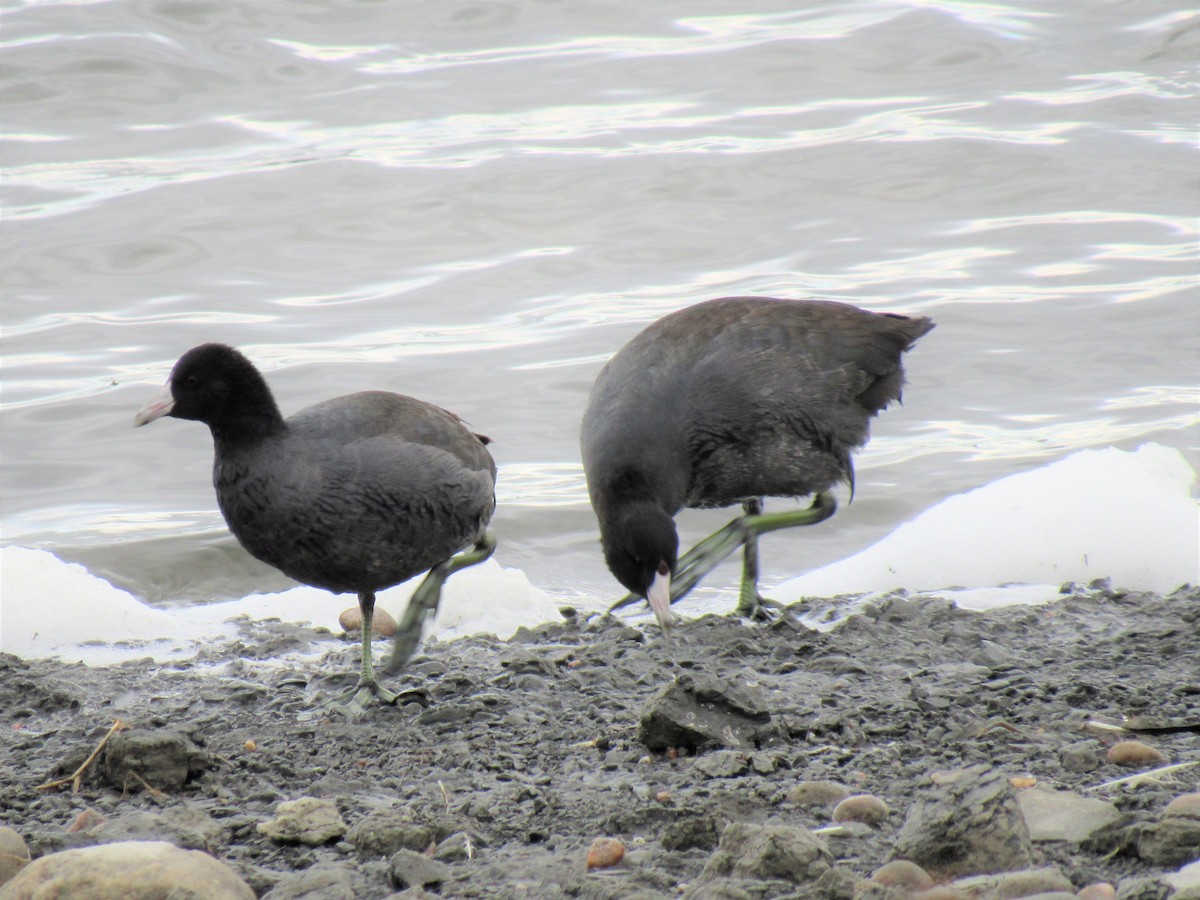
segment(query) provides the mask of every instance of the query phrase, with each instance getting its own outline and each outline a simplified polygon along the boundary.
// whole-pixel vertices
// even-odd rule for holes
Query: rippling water
[[[1163,442],[1198,458],[1200,356],[1196,245],[1197,50],[1200,18],[1187,3],[829,2],[571,2],[62,2],[11,4],[4,13],[3,368],[3,541],[50,548],[155,601],[233,596],[286,583],[244,556],[225,532],[211,492],[211,443],[202,426],[171,420],[134,432],[130,418],[186,348],[211,339],[239,345],[266,370],[285,413],[337,393],[387,387],[451,407],[492,438],[501,469],[498,558],[564,598],[600,601],[615,592],[598,552],[578,459],[577,426],[586,391],[606,356],[658,315],[712,296],[749,293],[846,299],[877,310],[925,312],[940,324],[910,356],[906,406],[885,413],[860,461],[857,499],[821,529],[767,538],[763,566],[770,583],[854,551],[945,496],[1085,447]],[[698,537],[728,516],[685,513],[685,537]],[[737,569],[705,589],[729,592]]]

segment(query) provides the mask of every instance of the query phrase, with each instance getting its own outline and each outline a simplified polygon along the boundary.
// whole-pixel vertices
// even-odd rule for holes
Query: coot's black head
[[[602,541],[605,558],[610,570],[620,583],[632,592],[647,599],[661,626],[665,628],[670,626],[670,581],[676,567],[678,551],[678,536],[673,519],[656,503],[644,501],[627,505],[602,532]]]
[[[180,358],[163,388],[135,417],[135,425],[143,425],[163,416],[195,420],[207,423],[216,435],[234,431],[247,437],[270,432],[282,426],[282,418],[263,376],[242,353],[227,345],[212,343],[194,347]]]

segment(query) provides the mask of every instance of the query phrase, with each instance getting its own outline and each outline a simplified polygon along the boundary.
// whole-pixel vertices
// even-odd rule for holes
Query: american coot
[[[613,606],[614,610],[644,596],[663,627],[670,625],[670,604],[685,594],[722,559],[741,545],[745,549],[738,613],[749,617],[759,611],[757,535],[779,528],[817,523],[833,514],[837,505],[827,491],[839,482],[855,484],[851,452],[867,443],[870,418],[901,396],[903,373],[900,356],[935,326],[930,319],[872,312],[837,302],[731,296],[704,302],[670,314],[647,327],[610,359],[595,381],[583,418],[581,445],[590,498],[599,521],[603,551],[610,570],[633,595]],[[679,558],[674,516],[680,509],[722,507],[741,503],[746,513]],[[811,508],[764,515],[760,499],[766,496],[802,496],[816,494]]]
[[[375,592],[430,570],[412,598],[398,630],[388,672],[395,672],[415,651],[425,620],[437,610],[442,584],[451,573],[490,557],[496,542],[486,529],[494,510],[495,464],[485,445],[489,439],[472,433],[456,415],[411,397],[380,391],[357,393],[317,403],[284,420],[263,376],[242,353],[222,344],[205,344],[188,351],[177,363],[161,393],[134,417],[139,426],[166,415],[208,424],[215,443],[214,480],[219,506],[232,533],[251,554],[298,581],[338,593],[356,592],[363,619],[361,677],[338,708],[357,714],[370,694],[390,704],[397,696],[379,685],[372,663],[371,640]]]

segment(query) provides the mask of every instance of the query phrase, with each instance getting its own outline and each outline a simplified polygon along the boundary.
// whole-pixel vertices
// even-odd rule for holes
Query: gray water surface
[[[211,442],[203,426],[167,419],[135,432],[130,419],[186,348],[212,339],[240,346],[264,369],[285,412],[340,393],[383,387],[450,407],[491,438],[500,469],[497,558],[556,594],[587,605],[614,597],[582,481],[576,432],[587,389],[606,357],[658,315],[713,296],[747,294],[844,299],[878,310],[931,314],[940,325],[910,356],[906,405],[884,413],[860,462],[856,500],[826,526],[768,538],[762,564],[767,585],[855,551],[946,496],[1085,448],[1159,441],[1196,457],[1200,436],[1200,300],[1196,283],[1198,15],[1189,3],[760,2],[281,2],[47,2],[9,4],[3,15],[3,412],[3,542],[48,548],[154,601],[205,601],[288,584],[244,555],[225,531],[211,490]],[[717,512],[682,515],[685,540],[698,538],[729,517]],[[732,566],[705,586],[731,595],[737,572]]]

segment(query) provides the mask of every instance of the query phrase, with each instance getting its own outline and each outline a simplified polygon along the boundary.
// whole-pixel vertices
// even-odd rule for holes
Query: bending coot
[[[213,479],[220,508],[232,533],[249,553],[298,581],[335,592],[356,592],[363,619],[360,683],[343,698],[342,709],[356,714],[370,694],[389,704],[397,696],[380,685],[372,665],[371,642],[375,593],[429,570],[429,574],[414,593],[399,628],[388,671],[396,671],[415,651],[425,620],[436,611],[443,581],[454,571],[487,559],[495,545],[487,527],[494,510],[495,464],[485,445],[488,439],[472,433],[456,415],[411,397],[380,391],[357,393],[321,402],[284,419],[263,376],[241,352],[222,344],[203,344],[179,359],[161,393],[136,415],[135,426],[166,416],[200,421],[210,426],[215,448]]]
[[[828,490],[840,481],[855,485],[851,452],[867,443],[870,418],[900,397],[904,379],[901,356],[935,326],[930,319],[867,311],[838,302],[732,297],[703,302],[668,315],[647,327],[612,357],[595,380],[582,421],[581,446],[590,499],[598,518],[604,555],[611,572],[633,595],[615,604],[614,609],[645,597],[664,629],[670,622],[670,607],[726,556],[743,546],[743,576],[737,612],[749,616],[759,611],[757,535],[776,529],[819,522],[833,514],[837,506]],[[722,507],[741,503],[746,513],[678,559],[678,537],[673,518],[682,508]],[[816,495],[811,508],[762,514],[762,497]]]

